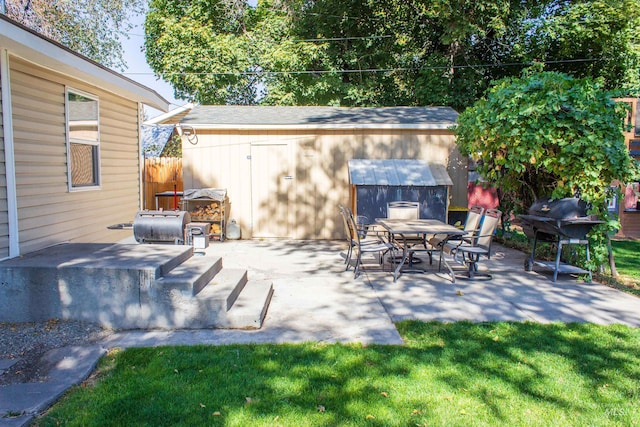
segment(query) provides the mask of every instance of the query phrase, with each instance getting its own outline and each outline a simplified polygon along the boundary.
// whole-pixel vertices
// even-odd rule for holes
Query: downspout
[[[144,108],[143,104],[139,102],[138,105],[138,146],[139,176],[139,211],[143,210],[146,207],[144,206],[146,199],[146,191],[145,184],[144,180],[146,176],[146,160],[144,157],[142,135],[142,126],[144,118]]]
[[[5,161],[6,190],[9,240],[9,257],[13,258],[20,255],[20,251],[18,229],[17,194],[16,183],[13,128],[9,65],[9,55],[7,49],[0,49],[0,73],[1,91],[2,115]]]

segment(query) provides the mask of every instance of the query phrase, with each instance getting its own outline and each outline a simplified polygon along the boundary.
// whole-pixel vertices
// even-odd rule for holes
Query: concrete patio
[[[403,344],[392,322],[408,319],[447,321],[479,321],[590,322],[601,324],[619,323],[635,327],[640,326],[640,298],[622,292],[597,283],[585,283],[569,275],[560,275],[556,283],[552,282],[550,273],[522,270],[526,254],[496,245],[491,261],[481,263],[483,268],[489,267],[494,277],[490,280],[463,281],[458,279],[454,285],[447,274],[437,272],[436,261],[431,268],[426,261],[420,264],[430,270],[425,273],[405,273],[394,284],[391,270],[382,271],[373,258],[368,259],[364,271],[357,279],[353,279],[353,268],[345,272],[344,257],[346,253],[346,243],[333,241],[254,241],[212,243],[206,253],[222,256],[227,267],[247,269],[249,276],[255,279],[268,279],[273,283],[274,293],[262,329],[250,331],[226,330],[138,331],[115,333],[105,345],[123,347],[168,344],[187,344],[195,342],[207,344],[261,342],[302,342],[307,341]]]

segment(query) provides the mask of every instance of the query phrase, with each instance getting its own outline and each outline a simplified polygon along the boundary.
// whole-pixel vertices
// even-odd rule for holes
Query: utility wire
[[[317,42],[336,41],[359,40],[376,39],[391,38],[395,36],[391,35],[383,35],[381,36],[364,36],[342,37],[319,38],[303,39],[296,39],[290,41],[294,42]]]
[[[298,75],[313,74],[311,75],[328,74],[374,73],[438,70],[489,68],[525,66],[529,66],[535,63],[550,64],[563,64],[604,61],[611,58],[593,58],[591,59],[557,60],[545,61],[537,61],[509,63],[466,65],[415,67],[393,68],[380,68],[335,70],[310,70],[288,71],[263,71],[209,72],[180,72],[180,71],[168,73],[165,75],[189,75],[212,76],[244,76],[267,75],[284,75],[289,74]],[[124,75],[154,75],[154,73],[146,73],[125,72]]]
[[[312,38],[304,39],[294,39],[289,41],[296,43],[315,42],[345,41],[354,40],[384,39],[387,38],[391,38],[396,37],[393,35],[375,35],[371,36],[362,36],[340,37]],[[145,34],[125,33],[129,36],[141,37],[145,37]]]

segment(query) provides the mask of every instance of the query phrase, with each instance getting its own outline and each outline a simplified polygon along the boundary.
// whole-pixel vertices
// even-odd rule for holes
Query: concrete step
[[[204,309],[211,311],[215,310],[224,312],[226,313],[233,305],[247,283],[247,271],[242,269],[233,269],[223,268],[215,276],[196,296],[196,298]]]
[[[200,258],[177,268],[164,278],[158,280],[153,283],[154,287],[148,294],[148,303],[136,314],[138,321],[136,327],[169,329],[174,328],[221,328],[225,327],[226,312],[234,303],[247,282],[247,270],[221,268],[221,259],[207,259]],[[210,278],[207,283],[201,284],[202,277]],[[194,296],[193,289],[200,289]],[[192,284],[197,280],[201,282],[196,285]]]
[[[172,257],[167,261],[160,266],[160,275],[164,276],[174,269],[187,261],[193,257],[193,248],[188,246],[187,250],[182,251],[181,253],[177,255]]]
[[[227,327],[237,329],[260,329],[264,319],[273,294],[273,286],[271,281],[267,280],[249,280],[246,284],[243,290],[227,314]]]
[[[162,277],[152,282],[150,292],[152,294],[162,294],[171,291],[178,291],[185,296],[196,296],[222,269],[222,258],[213,256],[193,256],[180,264],[176,266]]]

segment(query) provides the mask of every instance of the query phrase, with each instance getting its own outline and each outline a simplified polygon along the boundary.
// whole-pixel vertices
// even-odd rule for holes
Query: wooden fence
[[[179,191],[183,191],[182,170],[182,158],[174,158],[162,157],[160,158],[144,158],[143,185],[144,209],[156,209],[156,193]],[[174,209],[174,196],[168,197],[158,197],[158,207],[167,210]],[[180,196],[177,199],[179,209]]]

